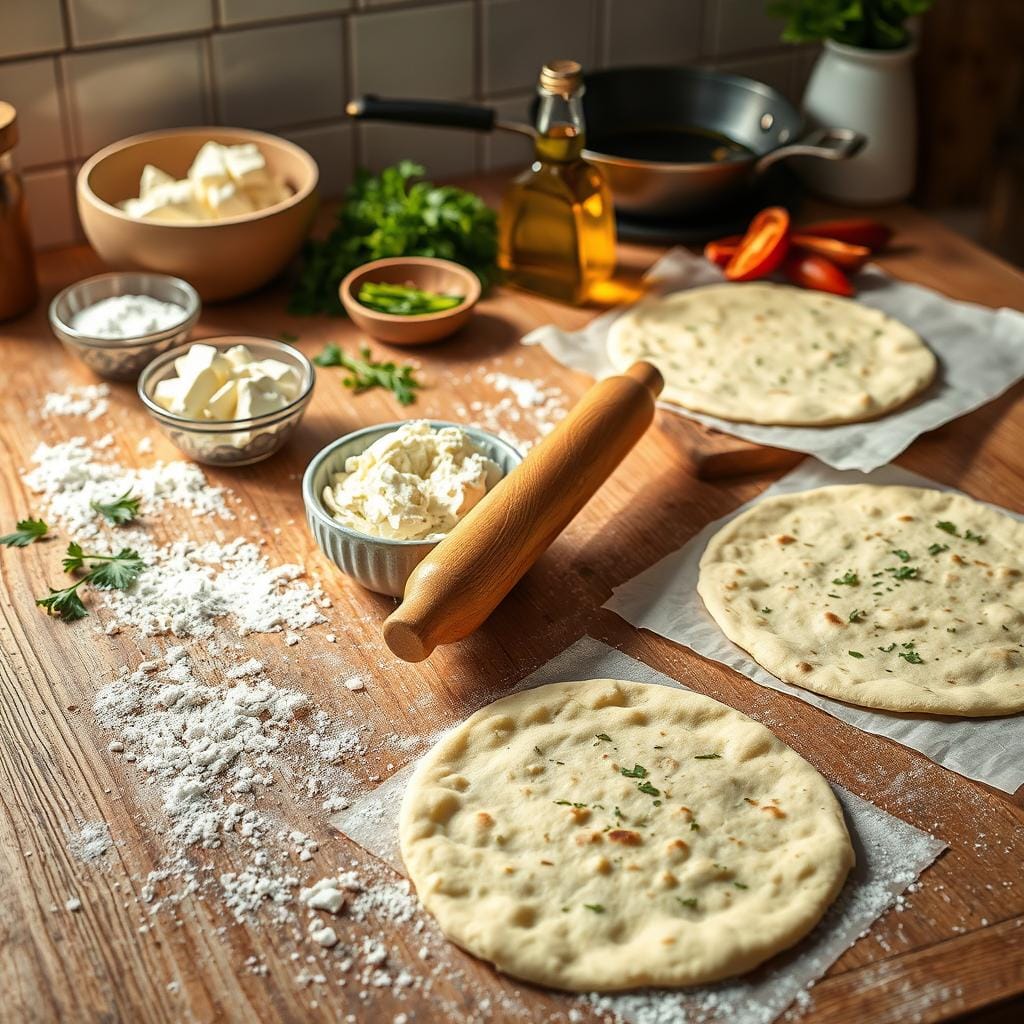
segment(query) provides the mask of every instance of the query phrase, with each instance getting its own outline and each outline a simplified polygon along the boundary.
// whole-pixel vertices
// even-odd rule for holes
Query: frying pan
[[[805,133],[799,112],[782,94],[768,85],[737,75],[696,68],[654,67],[606,69],[585,75],[584,111],[587,143],[585,157],[605,171],[618,211],[629,216],[679,218],[704,213],[735,198],[772,164],[796,156],[834,160],[845,159],[859,152],[866,140],[861,134],[846,128],[817,128]],[[346,109],[353,118],[460,128],[481,131],[503,130],[534,136],[531,125],[499,120],[495,110],[479,105],[405,99],[386,99],[368,95],[351,101]]]

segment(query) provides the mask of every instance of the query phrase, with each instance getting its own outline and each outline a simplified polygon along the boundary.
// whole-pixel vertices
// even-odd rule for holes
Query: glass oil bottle
[[[534,162],[511,183],[502,201],[499,225],[499,263],[511,284],[573,304],[585,303],[594,285],[608,279],[614,270],[616,234],[611,192],[601,170],[584,159],[585,129],[582,102],[584,89],[580,64],[573,61],[556,61],[545,65],[539,78]]]

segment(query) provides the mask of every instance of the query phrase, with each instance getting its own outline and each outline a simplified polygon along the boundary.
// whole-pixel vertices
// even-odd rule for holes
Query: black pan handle
[[[496,127],[496,112],[491,108],[469,104],[427,100],[382,98],[374,95],[365,95],[350,101],[346,106],[346,112],[351,118],[374,121],[386,121],[489,132]]]

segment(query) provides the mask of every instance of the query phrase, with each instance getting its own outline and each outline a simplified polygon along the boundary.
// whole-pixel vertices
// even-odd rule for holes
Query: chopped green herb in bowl
[[[375,311],[392,315],[413,316],[442,312],[455,308],[464,301],[465,295],[447,295],[419,289],[411,285],[401,285],[382,282],[366,282],[360,288],[357,297],[361,304]]]

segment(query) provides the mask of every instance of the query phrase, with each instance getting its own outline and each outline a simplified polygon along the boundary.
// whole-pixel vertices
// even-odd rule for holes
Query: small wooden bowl
[[[481,293],[481,286],[476,274],[457,263],[443,259],[424,257],[398,257],[377,260],[358,267],[346,276],[340,286],[340,298],[349,316],[360,329],[376,340],[396,345],[414,346],[435,342],[452,334],[466,324]],[[369,282],[410,285],[421,290],[444,294],[460,294],[464,296],[462,303],[451,309],[435,313],[404,316],[379,312],[360,303],[357,297],[362,284]]]

